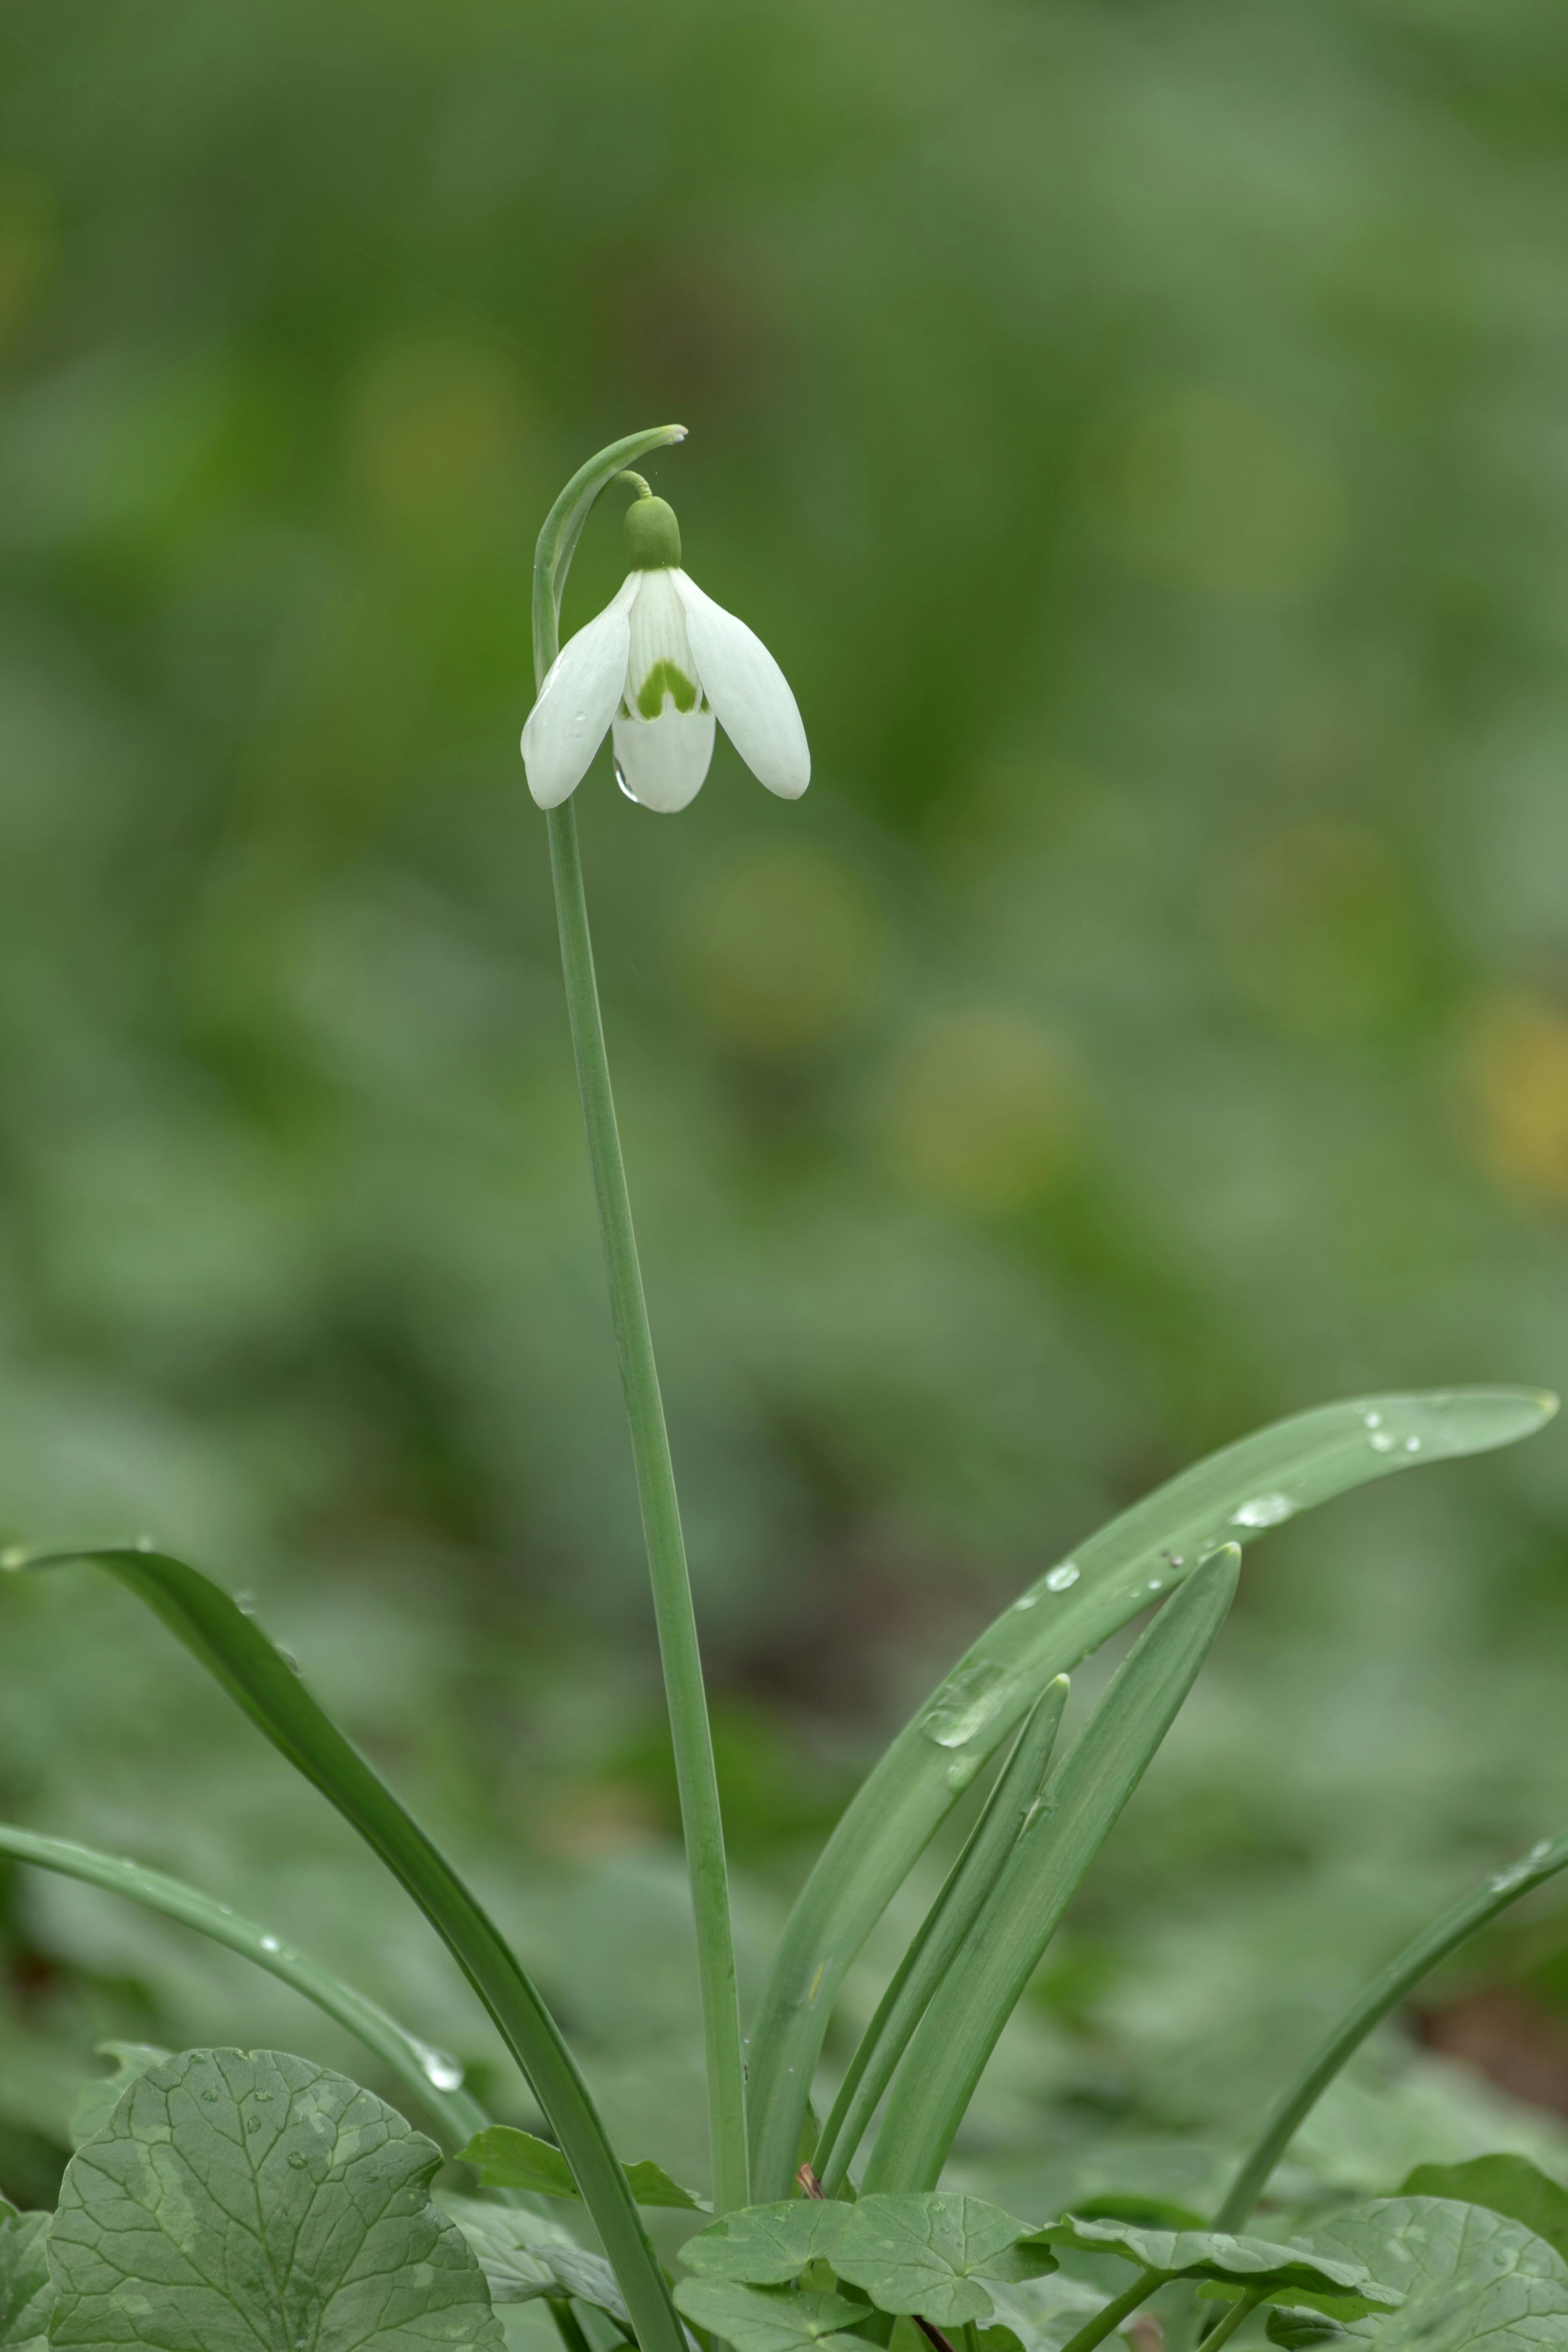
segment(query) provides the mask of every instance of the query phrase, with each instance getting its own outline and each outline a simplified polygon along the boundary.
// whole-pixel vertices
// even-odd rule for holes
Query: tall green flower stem
[[[571,1033],[633,1454],[668,1702],[695,1920],[706,2054],[714,2205],[719,2213],[749,2203],[744,2079],[727,1871],[711,1739],[682,1527],[616,1115],[595,967],[574,801],[570,798],[546,814]],[[534,572],[532,625],[536,679],[541,685],[558,651],[561,595],[575,542],[597,494],[639,455],[683,438],[684,427],[668,426],[629,436],[599,453],[574,477],[548,517],[538,542]]]

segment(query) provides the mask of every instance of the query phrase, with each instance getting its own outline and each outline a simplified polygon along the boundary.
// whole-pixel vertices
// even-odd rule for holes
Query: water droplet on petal
[[[1240,1506],[1233,1515],[1231,1524],[1247,1528],[1260,1528],[1279,1524],[1293,1514],[1296,1505],[1292,1498],[1283,1493],[1274,1492],[1253,1497]]]
[[[1080,1570],[1075,1562],[1068,1561],[1053,1569],[1044,1579],[1047,1589],[1053,1592],[1060,1592],[1069,1589],[1079,1580]]]
[[[616,756],[613,761],[615,780],[621,793],[636,805],[642,805],[637,794],[631,790],[619,757]]]

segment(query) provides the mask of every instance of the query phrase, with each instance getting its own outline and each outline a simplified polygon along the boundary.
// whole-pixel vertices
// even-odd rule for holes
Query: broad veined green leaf
[[[831,2260],[851,2208],[837,2201],[796,2199],[744,2209],[725,2216],[687,2241],[681,2249],[681,2262],[694,2273],[761,2285],[779,2285],[799,2277],[816,2259]]]
[[[1415,2168],[1398,2191],[1402,2198],[1430,2197],[1475,2205],[1519,2221],[1568,2262],[1568,2191],[1526,2158],[1510,2154],[1497,2154],[1450,2166],[1429,2164]]]
[[[1122,1664],[1069,1753],[1048,1784],[1047,1801],[1019,1837],[988,1899],[925,2012],[895,2077],[864,2179],[866,2190],[930,2189],[936,2185],[952,2142],[996,2042],[1082,1880],[1184,1700],[1215,1640],[1235,1591],[1241,1554],[1229,1544],[1206,1558],[1157,1613]]]
[[[836,2196],[847,2177],[851,2160],[923,2011],[976,1918],[1042,1792],[1068,1690],[1068,1677],[1055,1677],[1027,1718],[978,1823],[893,1977],[850,2063],[817,2147],[816,2168],[826,2196]]]
[[[626,2308],[609,2263],[603,2257],[581,2246],[559,2225],[533,2213],[470,2199],[444,2195],[440,2205],[458,2225],[479,2261],[495,2302],[521,2302],[542,2296],[574,2297],[609,2313],[617,2322],[629,2324]]]
[[[825,2347],[825,2352],[868,2352],[864,2337],[844,2333],[867,2317],[866,2306],[835,2293],[752,2286],[735,2281],[714,2278],[690,2278],[680,2283],[676,2291],[676,2305],[684,2316],[724,2339],[739,2352],[812,2352],[812,2347]]]
[[[77,2098],[70,2117],[69,2135],[74,2148],[104,2126],[128,2085],[153,2066],[167,2062],[174,2053],[160,2046],[110,2040],[97,2045],[97,2053],[115,2059],[114,2073],[85,2083]]]
[[[343,2077],[282,2053],[187,2052],[135,2080],[103,2129],[70,2159],[47,2244],[58,2299],[49,2336],[56,2349],[128,2344],[200,2347],[202,2352],[255,2352],[258,2345],[334,2352],[500,2351],[502,2337],[481,2269],[460,2231],[429,2199],[440,2151],[381,2101]]]
[[[489,2186],[516,2189],[574,2200],[581,2194],[560,2148],[512,2126],[488,2126],[460,2151],[463,2160],[474,2165]],[[707,2201],[677,2183],[652,2159],[638,2159],[624,2167],[634,2197],[639,2205],[700,2211],[712,2210]]]
[[[885,1754],[835,1830],[788,1921],[752,2039],[750,2095],[753,2194],[762,2199],[788,2193],[805,2101],[830,2012],[847,1968],[951,1806],[1058,1673],[1070,1671],[1219,1541],[1248,1542],[1269,1528],[1337,1495],[1394,1472],[1489,1450],[1529,1435],[1552,1416],[1556,1401],[1538,1391],[1500,1389],[1375,1397],[1323,1407],[1272,1425],[1192,1466],[1091,1537],[1040,1578],[981,1636]]]
[[[1082,2252],[1110,2253],[1166,2277],[1209,2281],[1254,2292],[1265,2286],[1270,2294],[1324,2295],[1346,2303],[1348,2317],[1398,2307],[1402,2293],[1380,2281],[1365,2258],[1331,2253],[1212,2231],[1165,2231],[1112,2220],[1093,2221],[1070,2215],[1037,2233],[1047,2244],[1070,2246]]]
[[[1092,2315],[1102,2310],[1110,2298],[1101,2288],[1059,2271],[1026,2283],[1004,2284],[992,2279],[986,2284],[999,2321],[1015,2336],[1025,2352],[1063,2352],[1063,2348]],[[1119,2342],[1112,2342],[1112,2352],[1119,2352]]]
[[[994,2305],[981,2279],[1014,2282],[1042,2275],[1057,2267],[1055,2259],[1039,2242],[1026,2248],[1020,2242],[1031,2235],[1030,2225],[983,2200],[958,2193],[872,2194],[847,2210],[829,2259],[839,2277],[863,2288],[884,2312],[918,2314],[942,2327],[991,2319]]]
[[[175,1920],[236,1952],[286,1983],[349,2030],[411,2090],[435,2119],[446,2145],[455,2150],[489,2120],[479,2104],[462,2089],[462,2070],[452,2059],[411,2033],[380,2007],[283,1939],[184,1882],[75,1843],[0,1823],[0,1853],[116,1894]]]
[[[571,2053],[537,1989],[496,1927],[434,1843],[308,1693],[298,1673],[255,1622],[208,1578],[169,1554],[132,1547],[70,1554],[2,1556],[11,1569],[37,1569],[78,1560],[105,1569],[148,1605],[297,1769],[341,1811],[424,1911],[479,1994],[529,2081],[583,2192],[627,2303],[642,2352],[686,2352],[685,2337],[627,2181]]]
[[[1377,2335],[1378,2352],[1403,2352],[1420,2344],[1436,2352],[1456,2352],[1484,2340],[1489,2352],[1531,2352],[1568,2342],[1568,2267],[1552,2247],[1517,2221],[1478,2206],[1428,2196],[1372,2200],[1321,2224],[1310,2233],[1314,2250],[1363,2263],[1378,2280],[1405,2293],[1405,2306]]]
[[[55,2300],[47,2255],[47,2237],[52,2216],[47,2212],[21,2212],[0,2198],[0,2352],[43,2352]]]

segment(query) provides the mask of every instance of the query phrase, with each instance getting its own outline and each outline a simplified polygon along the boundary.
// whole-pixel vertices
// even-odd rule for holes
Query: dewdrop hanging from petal
[[[673,509],[634,476],[638,494],[624,518],[626,546],[633,570],[610,604],[569,641],[550,668],[522,731],[521,748],[531,794],[545,810],[562,804],[578,785],[607,730],[613,734],[617,780],[627,797],[652,810],[669,814],[686,807],[700,789],[711,760],[716,720],[763,785],[783,798],[798,798],[810,780],[810,752],[795,698],[776,662],[749,627],[708,598],[680,567],[679,530]]]

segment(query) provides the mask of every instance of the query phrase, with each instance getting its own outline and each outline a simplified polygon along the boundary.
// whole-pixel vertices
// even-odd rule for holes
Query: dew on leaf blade
[[[1060,1592],[1071,1588],[1079,1579],[1080,1571],[1076,1563],[1069,1560],[1050,1570],[1045,1579],[1046,1588],[1053,1592]]]
[[[1292,1515],[1297,1507],[1293,1498],[1280,1492],[1270,1492],[1249,1499],[1242,1504],[1232,1515],[1231,1524],[1247,1528],[1262,1528],[1279,1524]]]

